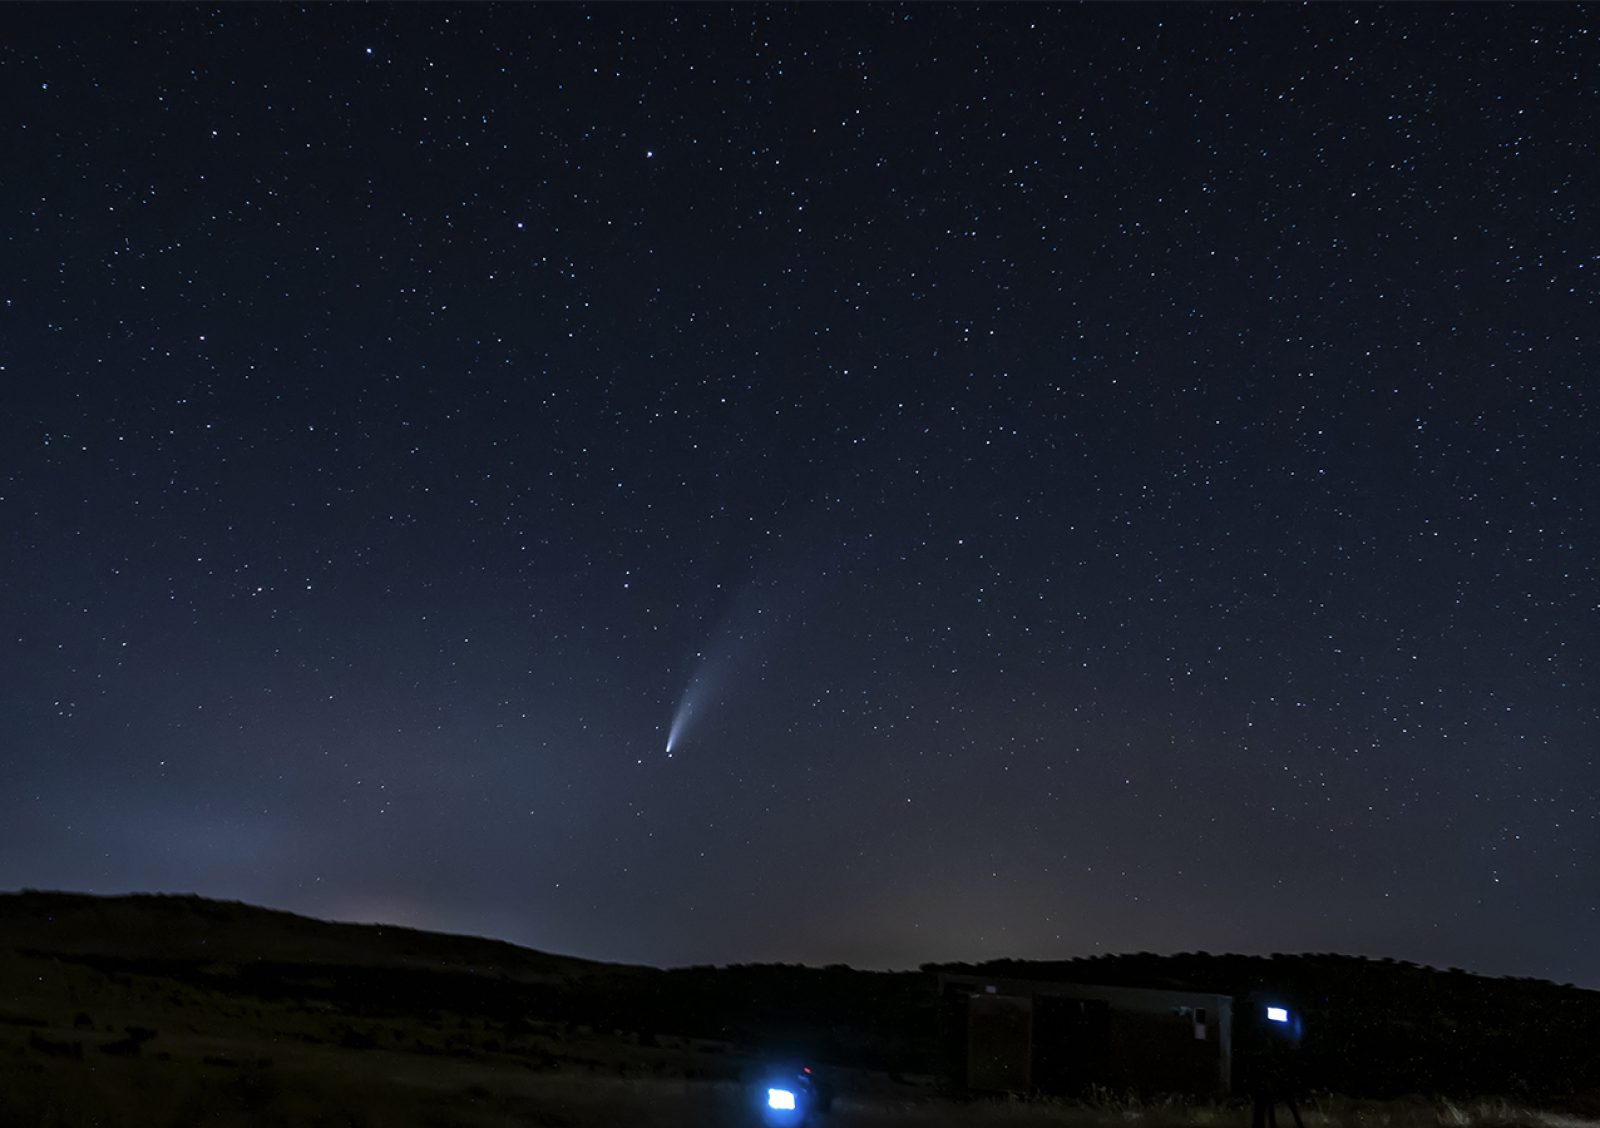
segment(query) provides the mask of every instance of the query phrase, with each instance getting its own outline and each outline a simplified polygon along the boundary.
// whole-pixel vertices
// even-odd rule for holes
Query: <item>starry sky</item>
[[[901,968],[932,960],[1152,951],[1342,951],[1600,986],[1596,369],[1600,330],[1600,36],[1593,7],[416,6],[12,6],[0,13],[0,203],[0,888],[195,892],[326,916],[494,935],[542,949],[660,965],[785,959]]]

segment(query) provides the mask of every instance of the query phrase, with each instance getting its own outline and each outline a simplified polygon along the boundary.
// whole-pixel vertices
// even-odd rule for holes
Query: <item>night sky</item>
[[[1600,986],[1600,445],[1600,30],[1586,7],[1138,7],[5,7],[0,30],[0,888],[195,892],[311,913],[497,936],[542,949],[662,965],[779,959],[876,965],[1124,951],[1343,951]]]

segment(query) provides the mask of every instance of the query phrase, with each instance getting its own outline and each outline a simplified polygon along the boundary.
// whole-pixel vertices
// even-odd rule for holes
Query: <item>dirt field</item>
[[[107,1035],[36,1028],[20,1037],[14,1025],[0,1039],[0,1125],[56,1128],[123,1125],[174,1126],[317,1126],[321,1128],[434,1128],[527,1125],[548,1128],[734,1128],[759,1124],[737,1082],[532,1069],[507,1062],[450,1060],[417,1053],[259,1043],[199,1036],[171,1037],[171,1048],[132,1056],[108,1048],[120,1041]],[[918,1128],[1074,1125],[1084,1128],[1244,1128],[1250,1113],[1243,1105],[987,1102],[955,1105],[919,1088],[869,1078],[860,1090],[841,1096],[832,1115],[818,1119],[818,1128]],[[1463,1105],[1417,1100],[1381,1103],[1322,1102],[1306,1108],[1307,1128],[1592,1128],[1597,1123],[1488,1101]],[[258,1056],[267,1047],[277,1056]]]

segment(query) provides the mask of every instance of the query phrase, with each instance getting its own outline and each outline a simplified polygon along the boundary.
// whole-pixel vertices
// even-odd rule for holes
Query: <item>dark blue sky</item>
[[[0,204],[0,887],[192,891],[326,915],[492,934],[544,949],[660,964],[778,959],[910,966],[925,960],[1129,950],[1348,951],[1600,985],[1596,395],[1600,39],[1586,7],[607,7],[12,7],[0,13]]]

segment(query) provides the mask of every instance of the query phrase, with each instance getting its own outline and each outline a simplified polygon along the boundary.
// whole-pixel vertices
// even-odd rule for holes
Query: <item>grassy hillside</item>
[[[295,999],[371,1017],[460,1012],[508,1023],[533,1018],[652,1039],[659,1034],[679,1034],[819,1056],[858,1066],[913,1071],[926,1065],[933,1037],[931,979],[919,973],[897,974],[773,965],[660,969],[607,964],[541,953],[494,941],[376,925],[334,924],[271,910],[189,896],[96,897],[76,894],[27,892],[0,896],[0,950],[39,954],[103,973],[157,977],[203,990],[270,1001]]]
[[[577,1020],[583,999],[625,996],[638,970],[540,954],[498,942],[375,926],[329,924],[288,914],[190,897],[97,898],[63,894],[0,895],[0,1125],[367,1125],[554,1125],[738,1123],[740,1062],[725,1043],[637,1034]]]

